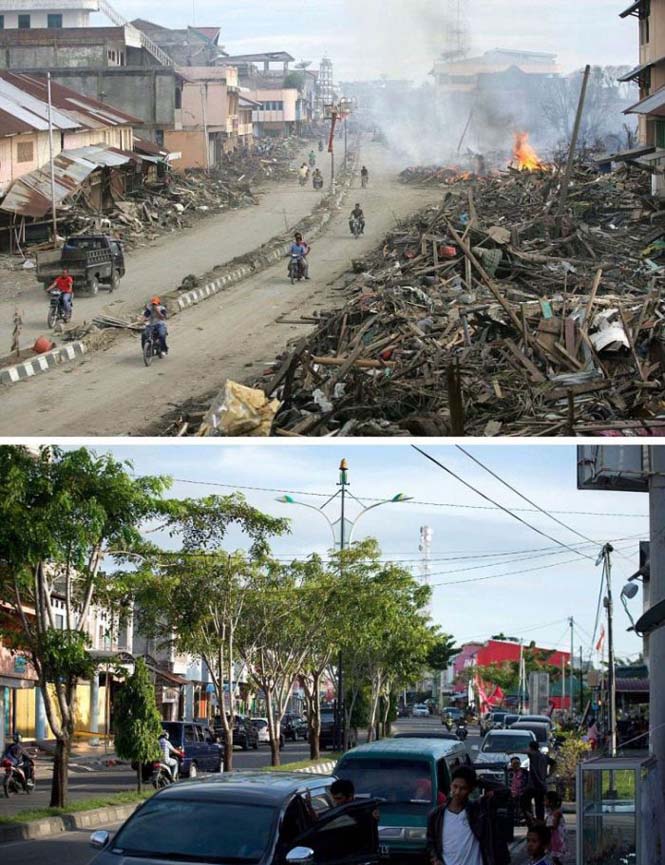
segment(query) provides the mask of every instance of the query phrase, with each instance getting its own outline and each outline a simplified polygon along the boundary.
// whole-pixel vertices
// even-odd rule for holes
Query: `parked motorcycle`
[[[292,285],[297,281],[301,281],[304,277],[304,272],[302,258],[300,255],[295,254],[291,254],[288,269],[288,275]]]
[[[155,355],[161,359],[164,355],[160,337],[155,327],[151,325],[147,325],[144,329],[142,336],[142,352],[145,365],[150,366]]]
[[[353,236],[357,239],[361,235],[362,231],[362,223],[360,219],[356,217],[354,217],[351,222],[351,229]]]
[[[458,738],[463,741],[468,737],[468,731],[465,723],[458,723],[456,729],[456,734]]]
[[[152,771],[151,784],[156,789],[161,789],[175,782],[168,765],[160,760],[152,762]],[[185,755],[183,751],[178,749],[176,753],[176,758],[178,761],[178,776],[180,772],[180,767]]]
[[[8,798],[13,795],[23,792],[27,794],[31,794],[35,786],[34,773],[34,767],[31,779],[27,779],[24,771],[9,758],[4,758],[0,765],[5,773],[3,784],[4,796]]]
[[[64,305],[62,292],[56,288],[49,290],[49,308],[47,318],[47,326],[52,330],[60,320],[64,323],[69,322],[72,314],[71,309],[67,312]]]

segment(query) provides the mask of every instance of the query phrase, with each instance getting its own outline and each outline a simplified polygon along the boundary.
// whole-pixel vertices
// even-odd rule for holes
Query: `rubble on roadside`
[[[342,436],[471,435],[479,436],[646,435],[665,433],[665,310],[661,298],[665,268],[665,212],[649,194],[649,174],[625,166],[607,175],[579,163],[571,179],[566,209],[559,215],[560,175],[556,170],[516,171],[456,181],[444,190],[441,206],[423,211],[400,225],[374,253],[355,263],[347,284],[348,302],[340,309],[319,313],[314,332],[288,348],[253,386],[282,403],[271,430],[276,435]]]

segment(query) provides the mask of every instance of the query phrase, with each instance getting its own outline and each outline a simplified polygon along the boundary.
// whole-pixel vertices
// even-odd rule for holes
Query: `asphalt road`
[[[100,768],[87,766],[73,758],[69,773],[70,795],[72,800],[88,799],[97,796],[135,789],[136,776],[127,765]],[[37,783],[35,791],[29,796],[21,794],[8,799],[0,798],[0,816],[7,816],[28,808],[41,808],[49,806],[52,761],[40,760],[37,765]],[[257,751],[234,750],[234,769],[253,769],[271,765],[269,745],[261,745]],[[282,752],[282,762],[296,762],[309,758],[309,747],[307,742],[300,740],[296,743],[287,742]]]
[[[88,865],[94,858],[94,854],[89,845],[90,831],[66,833],[60,836],[36,841],[14,842],[0,846],[2,861],[17,865],[50,865],[50,863],[67,863],[67,865]],[[395,726],[395,732],[418,732],[437,731],[441,729],[440,719],[432,717],[428,719],[400,719]],[[235,763],[237,768],[251,768],[257,765],[267,765],[269,761],[269,753],[262,748],[261,752],[235,752]],[[305,759],[308,755],[307,743],[288,743],[282,753],[284,762]],[[466,744],[469,748],[480,741],[476,728],[472,728]],[[127,780],[127,772],[114,774],[116,770],[107,770],[107,778],[119,778],[120,774]],[[104,829],[113,832],[119,824],[110,824]],[[0,803],[0,813],[3,813],[2,808],[5,803]],[[91,795],[90,791],[85,795]]]
[[[0,435],[97,436],[153,434],[173,406],[218,390],[226,378],[244,382],[251,374],[252,367],[257,374],[283,350],[288,340],[311,330],[311,324],[291,324],[295,318],[343,303],[333,283],[348,269],[350,260],[361,256],[377,246],[396,222],[422,207],[440,202],[440,190],[420,190],[399,183],[394,165],[388,164],[386,149],[371,143],[362,146],[361,159],[369,167],[371,179],[369,189],[361,191],[358,177],[342,212],[332,219],[323,235],[313,240],[310,261],[311,281],[289,285],[285,261],[256,275],[175,317],[169,326],[171,350],[168,357],[146,369],[142,362],[139,336],[124,335],[105,350],[86,355],[83,360],[1,390]],[[367,219],[366,235],[354,240],[348,229],[348,215],[356,200],[362,203]],[[250,218],[261,218],[261,207],[247,210],[249,222],[246,229],[258,242]],[[191,260],[188,271],[200,271]],[[192,249],[197,241],[191,236]]]

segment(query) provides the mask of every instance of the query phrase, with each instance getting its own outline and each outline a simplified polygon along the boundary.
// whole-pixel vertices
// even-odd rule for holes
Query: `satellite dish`
[[[665,625],[665,598],[646,611],[636,623],[635,630],[639,635],[644,636],[649,634]]]

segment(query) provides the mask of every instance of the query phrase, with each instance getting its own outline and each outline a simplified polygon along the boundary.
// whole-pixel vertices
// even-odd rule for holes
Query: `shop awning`
[[[654,93],[630,107],[624,110],[623,114],[636,114],[654,116],[660,116],[665,117],[665,86]]]
[[[645,71],[656,65],[657,65],[665,61],[665,55],[655,60],[650,61],[646,63],[638,65],[626,74],[618,78],[617,81],[624,83],[637,79]]]

